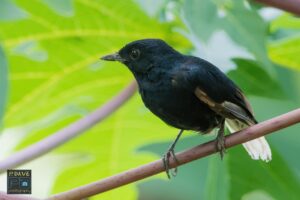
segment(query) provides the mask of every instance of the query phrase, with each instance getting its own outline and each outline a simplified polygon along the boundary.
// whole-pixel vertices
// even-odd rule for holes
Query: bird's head
[[[114,61],[118,61],[126,65],[134,74],[139,73],[145,73],[151,68],[163,65],[168,59],[169,56],[173,56],[179,54],[171,47],[161,39],[145,39],[141,40],[134,41],[126,45],[122,48],[116,53],[107,55],[102,57],[101,60]]]

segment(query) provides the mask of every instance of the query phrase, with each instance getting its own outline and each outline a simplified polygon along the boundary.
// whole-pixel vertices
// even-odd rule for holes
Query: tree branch
[[[69,191],[54,195],[49,198],[49,200],[74,200],[86,198],[107,191],[117,188],[122,186],[154,175],[164,171],[162,160],[158,160],[138,167],[98,181],[73,189]],[[248,141],[265,135],[278,130],[282,129],[300,122],[300,108],[290,112],[274,118],[268,120],[243,130],[230,135],[226,136],[225,145],[227,149],[234,146]],[[180,163],[176,164],[171,158],[170,161],[170,166],[175,167],[212,154],[216,152],[215,141],[211,141],[182,152],[175,155]]]
[[[0,162],[0,173],[4,172],[8,169],[14,168],[20,165],[30,161],[49,152],[50,151],[82,133],[104,119],[112,113],[124,103],[133,95],[136,90],[137,86],[134,80],[129,86],[122,91],[116,96],[108,102],[93,112],[81,119],[75,122],[59,131],[32,145],[12,155]]]
[[[256,1],[260,3],[261,3],[274,7],[284,10],[297,15],[300,15],[300,1],[298,0],[254,0]]]

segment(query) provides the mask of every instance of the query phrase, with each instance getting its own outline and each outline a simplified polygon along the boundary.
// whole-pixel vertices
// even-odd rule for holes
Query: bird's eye
[[[140,51],[137,49],[132,49],[130,53],[130,57],[134,60],[138,59],[140,55]]]

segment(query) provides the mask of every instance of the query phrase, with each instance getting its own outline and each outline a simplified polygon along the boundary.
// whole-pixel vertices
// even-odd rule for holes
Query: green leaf
[[[69,0],[59,1],[19,1],[15,1],[27,15],[26,19],[0,24],[0,34],[10,65],[10,83],[11,89],[8,113],[5,117],[6,131],[14,130],[16,135],[24,135],[24,141],[17,147],[20,149],[45,137],[85,115],[108,100],[124,87],[133,77],[125,67],[117,63],[105,63],[98,60],[100,56],[116,51],[129,41],[147,37],[159,37],[166,40],[174,46],[182,48],[187,43],[180,35],[170,31],[173,27],[168,24],[160,24],[153,19],[149,19],[132,1]],[[281,197],[280,191],[288,198],[298,194],[300,171],[300,164],[294,153],[299,151],[298,138],[299,127],[295,126],[269,137],[276,161],[268,166],[259,162],[251,161],[245,151],[240,148],[229,150],[222,163],[217,155],[180,167],[178,177],[171,181],[161,180],[162,174],[139,185],[141,193],[139,197],[154,199],[177,199],[232,199],[237,196],[244,199],[271,199]],[[52,193],[61,192],[114,174],[151,161],[161,156],[167,148],[168,144],[153,144],[175,137],[177,130],[167,126],[144,107],[139,96],[137,94],[131,101],[102,123],[54,151],[55,154],[73,154],[68,162],[63,163],[57,180],[52,188]],[[217,5],[217,13],[221,13],[220,22],[224,23],[226,33],[238,43],[251,51],[260,61],[266,59],[264,53],[264,26],[258,15],[244,5],[244,1],[213,1]],[[269,89],[279,92],[277,83],[258,64],[245,60],[239,60],[238,69],[232,73],[240,86],[250,94],[278,98],[279,94],[271,94]],[[250,99],[259,120],[266,119],[288,111],[299,106],[288,101],[280,100],[261,99],[252,97]],[[136,186],[131,184],[92,198],[90,199],[137,199]],[[205,20],[200,20],[204,34],[196,26],[199,36],[207,38],[214,29],[214,15],[206,14],[212,17],[211,23],[206,32]],[[186,148],[203,142],[206,138],[201,135],[183,140]],[[253,181],[249,174],[248,162],[257,179],[262,174],[262,180],[269,178],[267,187],[259,180]],[[49,162],[54,163],[45,156],[41,160],[37,159],[36,164],[41,170]],[[136,148],[151,143],[151,153],[137,152]],[[190,16],[194,27],[199,19]],[[256,78],[248,80],[247,77],[254,74]],[[248,23],[247,16],[251,17],[249,26],[244,26]],[[200,1],[189,1],[198,5]],[[292,93],[286,84],[286,91]],[[76,159],[74,155],[80,155],[80,159]],[[31,169],[32,163],[25,166]],[[34,181],[33,185],[42,184]],[[225,11],[225,19],[221,18]],[[297,92],[296,87],[292,92]]]
[[[7,95],[8,87],[8,68],[6,60],[2,47],[0,45],[0,128],[2,128],[2,118],[4,114],[6,106]]]
[[[300,184],[299,179],[296,178],[294,173],[290,169],[289,167],[284,161],[277,153],[275,147],[272,148],[273,158],[270,163],[265,163],[262,161],[254,161],[250,159],[246,153],[242,151],[241,145],[239,148],[233,148],[230,153],[229,165],[230,175],[231,184],[230,199],[240,199],[246,194],[259,190],[263,191],[274,199],[298,199],[300,192]]]
[[[168,27],[160,25],[149,19],[133,4],[118,2],[113,6],[109,3],[100,3],[96,1],[84,0],[75,1],[76,15],[72,18],[66,18],[58,15],[42,3],[36,2],[31,4],[23,1],[17,1],[21,7],[33,16],[29,19],[11,23],[0,23],[0,32],[4,45],[8,51],[12,67],[11,79],[13,90],[7,117],[8,126],[35,120],[48,113],[52,110],[56,110],[63,105],[68,104],[71,99],[75,101],[77,105],[86,106],[90,109],[107,99],[122,87],[132,76],[124,67],[116,63],[104,63],[99,61],[100,56],[116,51],[129,41],[143,37],[156,37],[165,38],[169,33]],[[94,94],[98,89],[105,88],[105,84],[109,85],[116,84],[107,94]],[[26,113],[26,110],[31,110],[30,119]],[[26,90],[20,88],[26,81]],[[91,100],[79,98],[86,95]],[[168,39],[177,38],[176,33]],[[78,95],[78,99],[72,99]],[[103,67],[94,67],[98,65]]]
[[[300,60],[299,56],[300,50],[299,43],[300,45],[300,23],[298,18],[294,16],[288,14],[284,14],[275,20],[271,24],[271,30],[275,38],[274,40],[269,43],[268,50],[269,56],[271,60],[283,66],[283,67],[287,67],[293,69],[300,70]]]
[[[98,60],[101,56],[117,51],[127,43],[134,40],[144,38],[159,38],[164,39],[173,45],[186,44],[186,40],[178,34],[171,32],[169,24],[160,24],[154,20],[147,17],[134,2],[121,0],[113,1],[78,0],[73,1],[74,15],[66,17],[43,1],[28,1],[18,0],[17,5],[28,14],[28,18],[8,23],[0,23],[0,37],[5,48],[10,62],[10,78],[11,92],[5,121],[6,129],[18,127],[17,132],[26,133],[23,142],[17,147],[19,149],[31,144],[53,133],[78,119],[106,102],[131,81],[133,77],[127,68],[119,63],[106,62]],[[136,97],[129,103],[103,123],[54,151],[61,154],[79,153],[87,158],[87,162],[71,166],[61,174],[52,189],[52,193],[61,192],[139,165],[152,160],[154,156],[145,156],[135,155],[135,148],[149,141],[154,140],[158,141],[167,137],[171,129],[151,114],[144,107],[140,99]],[[134,184],[102,195],[103,199],[133,199],[136,195]],[[162,131],[166,134],[151,134]],[[41,166],[46,165],[44,160]]]
[[[246,94],[272,98],[277,98],[281,99],[285,97],[285,95],[279,84],[256,62],[252,60],[237,59],[232,60],[236,63],[237,69],[229,71],[228,76],[235,81],[235,82]]]
[[[290,68],[293,69],[300,70],[300,56],[299,58],[300,52],[300,36],[298,35],[299,36],[292,37],[272,43],[269,47],[269,55],[272,61]]]
[[[300,26],[300,22],[298,17],[285,13],[287,14],[284,14],[272,21],[270,28],[271,31],[274,32],[280,29],[293,29],[299,31]]]

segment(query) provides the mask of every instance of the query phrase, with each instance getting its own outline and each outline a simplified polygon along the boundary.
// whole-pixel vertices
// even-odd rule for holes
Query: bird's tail
[[[267,162],[271,160],[272,158],[271,150],[269,145],[265,138],[266,137],[262,137],[243,143],[243,145],[246,150],[251,157],[252,159],[256,160],[260,159]],[[237,120],[231,119],[226,119],[226,124],[228,128],[231,133],[247,128],[249,125],[246,124]]]

